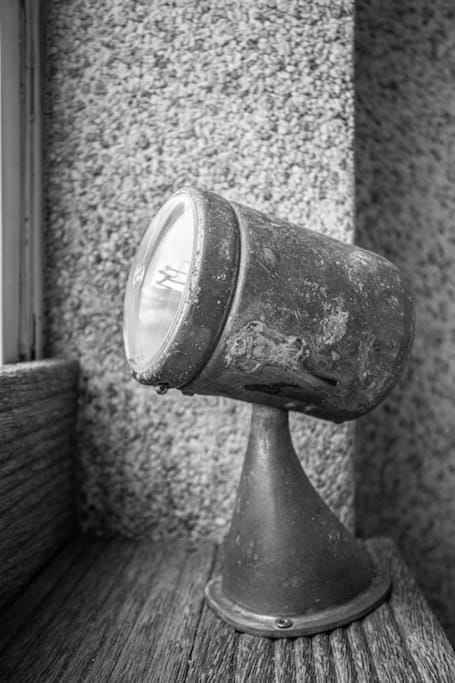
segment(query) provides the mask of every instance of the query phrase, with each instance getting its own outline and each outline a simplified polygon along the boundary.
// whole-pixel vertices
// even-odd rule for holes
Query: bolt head
[[[275,619],[275,624],[278,628],[282,629],[286,629],[291,627],[293,625],[293,621],[291,619],[283,617],[282,617]]]

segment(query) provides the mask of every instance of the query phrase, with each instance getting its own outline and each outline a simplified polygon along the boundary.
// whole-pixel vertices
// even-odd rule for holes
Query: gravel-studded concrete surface
[[[357,90],[357,146],[356,154],[358,238],[362,245],[383,253],[399,265],[409,276],[414,287],[417,317],[416,336],[411,361],[403,380],[381,407],[361,421],[358,432],[357,520],[366,537],[380,533],[392,536],[455,644],[455,233],[453,228],[455,208],[455,6],[446,0],[395,3],[372,0],[362,3],[357,14],[356,86]]]
[[[129,263],[148,220],[170,193],[185,183],[201,185],[241,202],[349,241],[353,235],[353,155],[352,48],[353,10],[351,0],[240,2],[109,0],[91,3],[86,0],[48,1],[47,39],[48,70],[46,112],[46,297],[48,354],[79,358],[82,368],[80,425],[81,507],[84,524],[101,531],[158,535],[189,532],[192,536],[222,535],[229,518],[246,440],[249,406],[215,398],[182,398],[176,391],[162,397],[130,380],[122,350],[121,329],[123,297]],[[345,522],[352,525],[351,425],[337,426],[300,417],[293,419],[295,440],[315,484]]]

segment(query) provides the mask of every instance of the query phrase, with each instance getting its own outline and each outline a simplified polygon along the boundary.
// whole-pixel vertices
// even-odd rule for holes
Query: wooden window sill
[[[82,536],[69,545],[29,587],[2,620],[0,642],[0,673],[2,680],[35,681],[195,681],[250,681],[291,683],[295,681],[408,681],[437,681],[441,683],[455,680],[455,657],[449,642],[401,560],[391,540],[379,539],[367,543],[369,550],[381,565],[391,568],[394,588],[390,600],[361,620],[327,634],[286,640],[263,639],[235,632],[212,613],[203,600],[203,587],[218,565],[216,545],[207,542],[194,546],[185,541],[158,543],[147,541],[105,540]]]
[[[0,366],[0,607],[8,604],[55,553],[75,530],[76,522],[74,499],[74,462],[75,446],[74,437],[77,408],[77,390],[78,364],[72,361],[60,360],[44,360]]]

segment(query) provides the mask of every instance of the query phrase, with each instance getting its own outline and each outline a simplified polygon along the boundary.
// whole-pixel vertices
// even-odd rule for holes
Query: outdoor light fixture
[[[329,630],[365,615],[387,596],[391,580],[376,567],[360,542],[355,540],[324,503],[306,477],[291,443],[287,416],[290,410],[340,423],[364,415],[382,401],[398,379],[412,343],[414,325],[412,299],[408,283],[398,269],[383,257],[228,201],[208,191],[188,187],[172,195],[147,228],[131,269],[126,291],[124,332],[126,356],[137,381],[156,386],[159,394],[176,387],[186,394],[221,395],[253,403],[251,431],[230,530],[226,539],[223,574],[209,582],[205,592],[209,603],[218,615],[240,631],[272,637],[306,635]]]

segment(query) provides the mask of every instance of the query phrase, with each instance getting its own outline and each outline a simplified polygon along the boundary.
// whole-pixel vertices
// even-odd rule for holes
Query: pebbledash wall
[[[123,355],[121,330],[123,298],[129,264],[143,230],[164,200],[182,184],[205,186],[231,199],[348,241],[353,239],[353,9],[351,0],[275,1],[118,1],[48,0],[46,102],[45,106],[47,355],[79,358],[82,373],[79,422],[81,514],[84,526],[102,532],[164,536],[172,534],[220,537],[228,526],[247,436],[250,406],[220,398],[185,398],[175,391],[163,397],[131,380]],[[293,415],[293,437],[313,482],[348,527],[353,525],[352,424],[338,426]]]
[[[358,429],[356,514],[360,531],[367,537],[381,532],[395,538],[401,551],[454,643],[455,639],[455,192],[455,6],[447,0],[406,0],[399,2],[372,0],[359,3],[356,24],[356,167],[358,243],[392,258],[410,277],[415,292],[417,316],[416,337],[411,361],[401,383],[379,409],[361,421]]]

